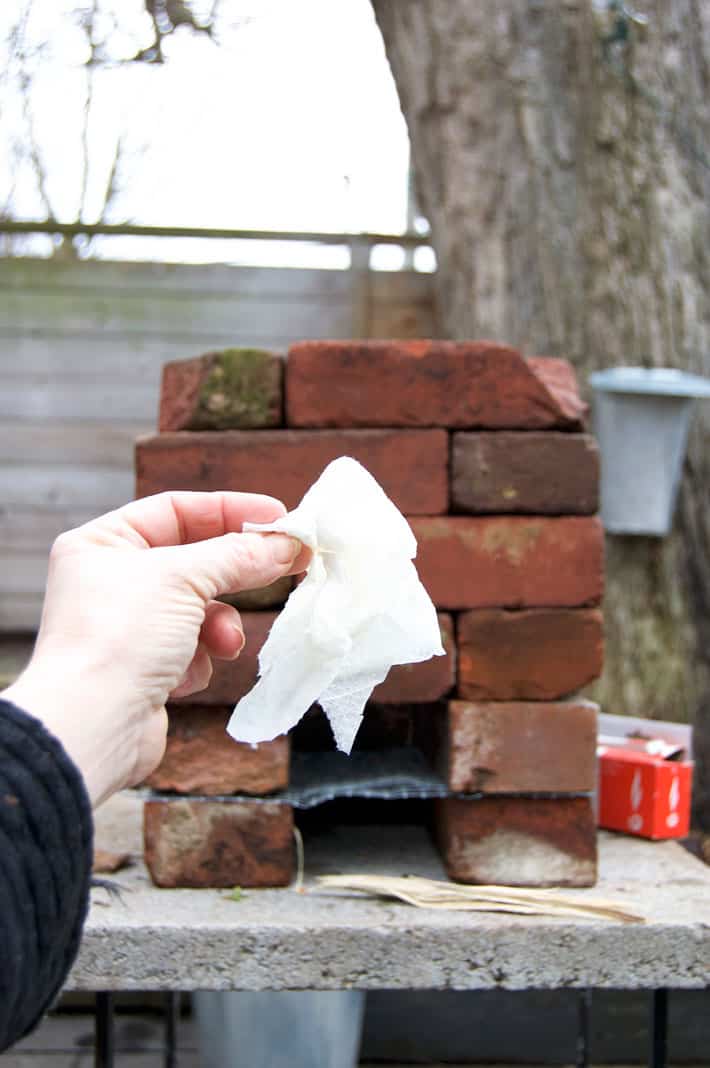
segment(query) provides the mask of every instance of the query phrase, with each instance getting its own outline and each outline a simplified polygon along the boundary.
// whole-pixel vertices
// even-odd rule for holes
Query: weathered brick
[[[199,693],[176,699],[174,706],[191,704],[232,706],[255,685],[258,675],[258,656],[278,613],[272,612],[242,612],[241,619],[246,641],[240,655],[233,661],[217,660],[213,661],[213,673],[207,688]]]
[[[145,785],[162,792],[170,791],[186,794],[220,795],[239,794],[263,795],[287,788],[289,776],[289,739],[284,736],[256,745],[235,742],[225,731],[234,706],[170,705],[168,709],[169,723],[166,750],[161,763],[146,780]]]
[[[590,514],[597,511],[599,492],[599,455],[596,443],[590,435],[555,432],[460,432],[453,435],[452,462],[452,505],[455,511],[474,514],[495,513],[524,513],[538,515]]]
[[[588,413],[588,406],[580,398],[579,385],[575,370],[568,360],[559,357],[541,356],[529,356],[527,360],[527,364],[536,376],[553,395],[556,401],[568,419],[584,419]]]
[[[274,353],[252,348],[231,348],[191,359],[169,362],[163,366],[160,398],[159,427],[160,431],[201,430],[218,430],[246,428],[276,427],[282,424],[283,394],[283,359]]]
[[[269,430],[163,434],[141,439],[136,446],[136,496],[140,497],[168,490],[236,490],[270,494],[282,500],[288,508],[294,508],[328,463],[342,455],[352,456],[366,467],[403,512],[408,515],[445,513],[448,506],[448,437],[444,430],[267,431]]]
[[[198,887],[205,888],[286,886],[291,881],[293,870],[293,816],[291,807],[280,803],[226,799],[208,800],[189,798],[163,798],[146,801],[144,805],[144,857],[153,882],[160,887]]]
[[[460,614],[457,621],[458,667],[458,696],[472,700],[552,700],[573,693],[600,675],[603,664],[603,616],[599,609],[538,609],[511,611],[500,609],[479,609]]]
[[[495,429],[579,428],[586,407],[571,384],[575,376],[565,361],[526,361],[516,349],[488,341],[462,342],[422,340],[354,341],[305,341],[290,347],[285,380],[287,424],[304,427],[395,426],[477,427]]]
[[[480,799],[445,799],[435,803],[438,842],[449,877],[462,882],[519,886],[562,886],[581,887],[595,885],[597,872],[596,826],[591,800],[587,798],[486,798]]]
[[[419,545],[416,563],[421,580],[438,608],[459,609],[482,607],[571,607],[599,603],[603,589],[603,530],[597,517],[505,517],[415,517],[410,521]]]
[[[447,694],[454,687],[456,671],[456,651],[453,632],[453,621],[448,614],[439,614],[439,623],[446,656],[434,657],[420,663],[393,666],[386,679],[373,691],[372,700],[383,704],[422,703],[435,701]]]
[[[450,701],[443,726],[438,764],[439,770],[452,791],[459,793],[582,793],[594,790],[596,775],[596,730],[597,706],[587,700],[561,702],[501,702],[473,703],[461,701]]]

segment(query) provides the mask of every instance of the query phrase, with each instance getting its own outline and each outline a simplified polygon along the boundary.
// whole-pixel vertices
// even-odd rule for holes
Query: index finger
[[[285,505],[277,499],[264,495],[226,491],[210,492],[195,492],[182,491],[162,493],[136,500],[109,514],[86,525],[85,532],[99,535],[102,528],[120,534],[135,543],[139,537],[144,547],[154,547],[187,544],[241,531],[244,521],[270,523],[286,513]]]

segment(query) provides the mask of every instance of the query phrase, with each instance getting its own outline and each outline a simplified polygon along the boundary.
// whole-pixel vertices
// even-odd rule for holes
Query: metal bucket
[[[201,1061],[205,1068],[354,1068],[358,1064],[365,995],[359,991],[204,992],[193,992],[192,1001],[197,1020]]]
[[[609,533],[661,536],[668,534],[671,528],[686,448],[692,403],[695,398],[710,397],[710,380],[670,368],[616,367],[592,374],[590,382],[596,394],[594,406],[594,427],[601,453],[601,516],[605,528]]]

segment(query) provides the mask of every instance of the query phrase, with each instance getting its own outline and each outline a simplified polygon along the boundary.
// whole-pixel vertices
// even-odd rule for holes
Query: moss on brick
[[[281,421],[281,383],[282,371],[280,358],[271,352],[252,348],[232,348],[209,355],[209,369],[200,387],[197,404],[189,428],[195,430],[218,430],[269,427],[278,426]]]

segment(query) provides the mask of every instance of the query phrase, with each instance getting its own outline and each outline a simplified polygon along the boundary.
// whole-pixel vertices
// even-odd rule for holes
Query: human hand
[[[203,690],[212,674],[212,659],[234,659],[245,642],[237,610],[215,600],[217,596],[265,586],[282,576],[305,570],[310,554],[297,540],[280,534],[241,533],[243,521],[270,522],[286,512],[281,502],[258,494],[221,493],[166,493],[136,501],[59,537],[52,547],[42,620],[32,659],[21,677],[2,695],[40,720],[58,738],[83,775],[94,806],[118,789],[142,781],[163,757],[167,728],[166,699]]]

